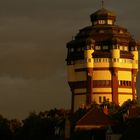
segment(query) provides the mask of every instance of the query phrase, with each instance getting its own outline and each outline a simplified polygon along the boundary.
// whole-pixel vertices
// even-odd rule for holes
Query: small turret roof
[[[113,14],[113,12],[108,10],[109,9],[102,8],[96,11],[96,12],[91,15],[94,16],[114,16],[115,17],[116,16],[114,12]]]
[[[103,8],[102,8],[98,10],[92,14],[91,14],[90,18],[91,16],[91,21],[93,21],[99,19],[114,19],[115,21],[116,17],[116,14],[113,12],[107,9]]]

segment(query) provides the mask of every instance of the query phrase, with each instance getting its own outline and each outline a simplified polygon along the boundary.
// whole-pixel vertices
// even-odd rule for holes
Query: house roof
[[[102,109],[97,108],[93,108],[87,112],[76,124],[76,129],[98,129],[103,128],[107,126],[116,124],[116,121],[111,120],[109,116],[104,113]]]

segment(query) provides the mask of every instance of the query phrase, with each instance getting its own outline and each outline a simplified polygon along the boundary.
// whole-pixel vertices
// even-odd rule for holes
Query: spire
[[[101,1],[102,8],[104,8],[104,0]]]

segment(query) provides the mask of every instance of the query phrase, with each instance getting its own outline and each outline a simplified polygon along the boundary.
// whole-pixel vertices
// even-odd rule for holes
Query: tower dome
[[[110,25],[114,24],[114,23],[116,19],[116,15],[112,12],[104,8],[100,8],[102,9],[97,10],[95,13],[91,14],[90,19],[91,17],[91,21],[93,25],[100,24],[112,24]]]

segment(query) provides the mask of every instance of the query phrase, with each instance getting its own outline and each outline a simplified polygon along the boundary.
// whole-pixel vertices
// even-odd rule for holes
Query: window
[[[125,87],[131,86],[131,81],[127,81],[121,80],[119,82],[119,86],[124,86],[122,87],[126,86]]]
[[[101,46],[95,46],[95,50],[101,50]]]
[[[113,45],[113,49],[118,49],[120,47],[117,45]]]
[[[97,59],[95,57],[94,60],[95,64],[97,61]]]
[[[123,51],[124,49],[124,47],[122,46],[120,46],[120,50]]]
[[[125,63],[125,59],[122,59],[122,63]]]
[[[120,81],[120,85],[122,86],[123,85],[123,81]]]
[[[113,62],[112,61],[111,57],[109,60],[108,58],[109,62]]]
[[[124,46],[124,51],[128,51],[128,47],[126,46]]]
[[[105,62],[109,62],[109,59],[107,57]]]
[[[136,52],[138,50],[136,46],[135,49]]]
[[[99,103],[102,103],[102,98],[103,97],[99,96]]]
[[[105,20],[98,20],[98,23],[101,24],[105,24]]]
[[[128,60],[124,59],[124,63],[128,62],[126,61]]]
[[[110,81],[108,80],[106,80],[106,85],[109,86],[110,85]]]
[[[101,87],[102,86],[106,85],[105,84],[105,80],[100,80]]]
[[[100,86],[101,84],[100,80],[97,80],[97,86]]]
[[[112,25],[113,23],[113,21],[111,20],[107,20],[107,24],[108,24]]]
[[[124,82],[123,80],[123,86],[127,85],[126,84],[125,80]]]
[[[119,33],[122,34],[123,32],[123,30],[119,30]]]
[[[117,62],[117,58],[114,58],[114,62]]]
[[[99,57],[98,62],[101,62],[101,58],[100,59]]]
[[[126,86],[129,86],[129,82],[127,80],[126,82]]]
[[[105,102],[106,101],[106,97],[104,95],[103,97],[103,101]]]
[[[87,45],[86,48],[87,49],[89,50],[93,48],[93,46],[89,45]]]
[[[108,50],[108,46],[103,46],[103,50]]]
[[[135,47],[131,47],[131,51],[137,51],[138,49],[136,45]]]
[[[103,87],[110,86],[110,82],[111,84],[110,80],[94,80],[93,85],[97,87]]]

